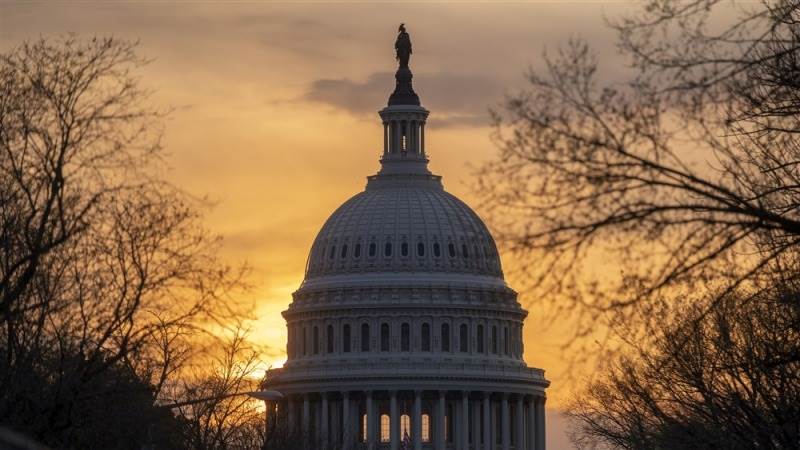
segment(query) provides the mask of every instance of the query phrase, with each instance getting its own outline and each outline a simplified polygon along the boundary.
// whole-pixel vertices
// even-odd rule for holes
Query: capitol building
[[[395,46],[399,63],[395,87],[380,115],[384,129],[379,172],[368,177],[365,189],[342,204],[324,223],[311,248],[304,279],[284,315],[288,328],[287,361],[283,367],[268,372],[268,387],[285,395],[278,407],[280,419],[312,449],[545,450],[545,391],[549,384],[542,369],[528,367],[523,359],[523,324],[527,313],[517,300],[517,293],[505,282],[496,243],[480,217],[462,201],[444,190],[441,177],[429,172],[425,125],[429,114],[412,87],[412,75],[408,62],[412,50],[409,37],[402,26]]]

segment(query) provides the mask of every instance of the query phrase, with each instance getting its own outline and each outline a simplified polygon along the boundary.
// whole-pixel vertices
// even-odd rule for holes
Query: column
[[[310,403],[309,394],[304,394],[303,399],[303,409],[302,428],[304,436],[307,438],[311,427],[310,426]]]
[[[460,428],[461,444],[460,448],[467,450],[469,446],[469,391],[462,391],[462,407],[460,424]]]
[[[355,433],[353,431],[354,428],[351,423],[352,415],[350,411],[350,405],[349,392],[342,392],[342,432],[343,448],[350,448],[352,445],[352,438]]]
[[[390,446],[391,450],[396,450],[399,448],[400,436],[400,417],[398,409],[397,396],[397,391],[390,391]]]
[[[425,153],[425,141],[424,139],[425,135],[424,131],[425,129],[425,123],[423,120],[420,125],[420,154],[424,155]]]
[[[414,136],[414,143],[416,152],[421,155],[422,154],[421,150],[420,141],[420,130],[421,122],[419,121],[415,121]]]
[[[287,400],[288,409],[287,414],[287,420],[288,430],[291,436],[296,433],[296,406],[294,396],[289,396]]]
[[[408,150],[408,153],[414,153],[414,123],[413,119],[406,122],[406,150]]]
[[[516,450],[522,450],[524,447],[524,406],[523,399],[522,395],[518,395],[516,399],[515,406],[515,440],[514,445]]]
[[[324,392],[321,395],[320,432],[321,448],[327,449],[329,440],[329,410],[328,393]]]
[[[370,450],[374,450],[376,447],[375,432],[376,427],[375,418],[375,408],[372,391],[366,391],[366,405],[367,427],[367,448]]]
[[[535,450],[535,445],[537,433],[536,432],[536,413],[535,396],[530,396],[527,402],[528,406],[528,417],[527,415],[528,423],[527,446],[527,450]]]
[[[436,450],[445,450],[446,434],[445,418],[446,410],[445,391],[438,391],[438,405],[436,413],[437,417],[435,430],[436,446]]]
[[[539,397],[536,402],[536,443],[535,450],[545,450],[545,397]]]
[[[394,153],[400,153],[402,149],[402,128],[400,119],[393,121],[394,135],[393,137],[394,141]]]
[[[473,439],[472,444],[472,448],[475,450],[480,450],[481,424],[481,413],[480,409],[481,401],[479,400],[472,400],[472,435]]]
[[[484,450],[491,450],[492,448],[493,433],[492,430],[490,392],[484,392],[483,405],[483,434],[482,432],[483,446]]]
[[[384,155],[389,152],[388,151],[388,124],[387,122],[383,122],[383,151]]]
[[[411,134],[412,138],[411,143],[412,141],[412,147],[413,151],[417,154],[419,154],[419,147],[418,143],[419,131],[418,132],[419,128],[418,129],[419,122],[415,120],[416,121],[412,121],[412,126],[411,130],[412,130]]]
[[[418,390],[414,390],[414,406],[412,424],[412,434],[414,450],[421,450],[422,448],[422,410],[422,398],[421,400],[422,391]]]
[[[329,437],[330,447],[337,449],[341,448],[341,441],[342,423],[340,402],[331,398],[331,402],[329,403],[330,409],[330,418]]]
[[[508,394],[503,392],[501,402],[501,436],[502,450],[510,450],[510,418],[509,409]]]
[[[315,445],[319,445],[322,437],[321,432],[321,400],[316,401],[312,402],[312,409],[314,425],[314,433],[313,431],[315,442],[314,440]]]

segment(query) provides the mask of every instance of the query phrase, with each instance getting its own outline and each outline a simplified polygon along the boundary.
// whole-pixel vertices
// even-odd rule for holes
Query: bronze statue
[[[406,31],[404,24],[401,24],[399,28],[399,33],[395,43],[396,57],[399,60],[401,68],[408,68],[409,59],[412,52],[412,47],[409,34]]]

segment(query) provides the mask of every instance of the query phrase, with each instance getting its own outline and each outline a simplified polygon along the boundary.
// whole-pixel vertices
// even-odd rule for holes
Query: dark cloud
[[[489,77],[440,72],[415,74],[414,79],[414,86],[424,106],[433,112],[429,125],[434,127],[461,126],[486,126],[489,122],[488,109],[502,99],[506,86],[497,80]],[[393,74],[388,72],[375,72],[362,81],[344,78],[340,79],[320,79],[313,81],[304,97],[305,100],[320,102],[356,115],[373,114],[385,104],[395,85]]]

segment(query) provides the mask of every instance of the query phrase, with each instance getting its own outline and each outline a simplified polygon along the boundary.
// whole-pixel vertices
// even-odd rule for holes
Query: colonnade
[[[426,390],[365,390],[300,394],[288,395],[285,404],[285,415],[290,431],[298,432],[312,443],[311,447],[322,450],[378,449],[399,450],[403,448],[418,450],[545,450],[545,400],[543,396],[499,392]]]
[[[406,119],[393,119],[383,122],[384,130],[384,155],[404,152],[421,155],[425,155],[425,123],[424,118],[408,120]]]

